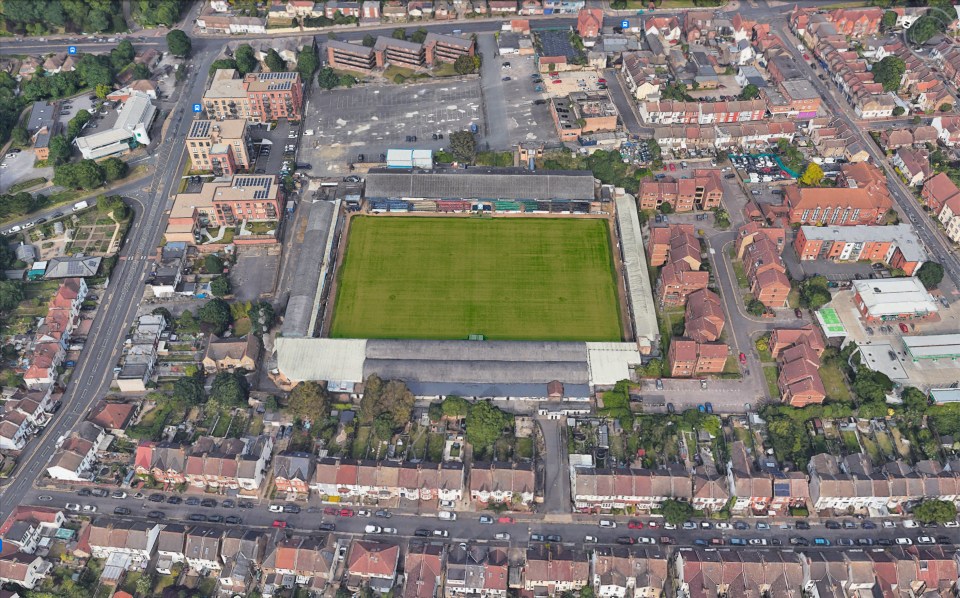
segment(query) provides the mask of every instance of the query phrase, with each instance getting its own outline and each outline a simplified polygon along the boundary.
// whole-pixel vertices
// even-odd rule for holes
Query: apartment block
[[[904,270],[907,275],[912,275],[927,261],[928,257],[922,243],[908,223],[890,226],[878,227],[868,226],[826,227],[800,226],[793,245],[801,261],[825,260],[838,262],[843,261],[869,261],[873,263],[885,263],[895,268]]]
[[[656,210],[664,203],[669,203],[675,212],[686,212],[696,210],[711,210],[720,206],[723,196],[723,191],[719,171],[712,169],[695,169],[692,178],[682,178],[677,180],[665,179],[660,181],[648,180],[641,182],[638,195],[639,207],[643,210]]]
[[[683,258],[688,260],[689,264],[698,269],[701,262],[699,241],[696,236],[694,226],[687,224],[670,224],[672,225],[651,227],[647,250],[650,266],[657,267],[664,265],[671,254],[671,248],[675,245],[680,251]]]
[[[701,343],[718,341],[722,333],[725,321],[722,305],[718,295],[709,289],[702,289],[690,294],[687,301],[685,315],[685,336]]]
[[[790,222],[794,224],[829,225],[849,226],[878,224],[892,206],[889,198],[876,195],[863,188],[801,188],[795,185],[786,187],[784,198],[785,204],[790,210]]]
[[[235,69],[218,69],[215,74],[209,89],[204,93],[203,101],[208,115],[217,120],[243,118],[253,122],[267,122],[281,118],[298,121],[302,117],[303,97],[303,87],[299,73],[295,71],[270,73],[265,72],[249,73],[241,78]]]
[[[670,365],[671,377],[689,377],[722,372],[730,350],[725,343],[701,343],[690,339],[680,338],[673,338],[668,353],[668,361]]]
[[[769,308],[785,307],[790,289],[790,282],[786,274],[786,268],[782,260],[779,247],[771,240],[764,235],[745,247],[743,255],[744,268],[753,297]]]
[[[186,140],[187,150],[194,169],[211,171],[217,176],[231,176],[242,170],[247,170],[253,165],[253,144],[249,134],[248,125],[246,119],[231,119],[220,122],[209,120],[196,120],[192,122]]]
[[[373,71],[377,66],[376,52],[371,48],[358,44],[335,40],[331,40],[326,43],[328,65],[332,68],[367,73]]]
[[[425,50],[425,61],[431,65],[439,63],[452,63],[462,56],[473,56],[476,52],[474,39],[434,33],[428,33],[423,45]]]
[[[931,177],[924,182],[921,194],[921,198],[927,207],[935,214],[939,215],[947,203],[954,198],[960,197],[960,189],[953,182],[946,173],[942,172]]]
[[[382,68],[388,64],[416,70],[426,65],[426,53],[423,45],[409,41],[380,36],[376,41],[374,48],[377,63],[377,67]]]
[[[618,122],[618,111],[608,95],[598,93],[574,92],[566,98],[553,98],[550,103],[551,111],[559,137],[563,141],[575,141],[582,135],[598,132],[611,132],[617,130]]]
[[[181,193],[176,196],[169,217],[165,237],[167,241],[181,241],[193,244],[198,242],[201,229],[235,225],[243,221],[274,221],[279,218],[284,195],[276,175],[236,175],[228,180],[220,180],[204,183],[199,191],[192,193]]]

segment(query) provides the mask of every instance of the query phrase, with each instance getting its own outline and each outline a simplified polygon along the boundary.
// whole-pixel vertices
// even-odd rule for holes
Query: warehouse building
[[[948,360],[955,361],[960,359],[960,334],[944,334],[940,335],[905,336],[902,339],[908,355],[913,361],[925,360]]]
[[[134,93],[119,109],[119,114],[117,120],[112,129],[97,132],[91,135],[76,138],[74,142],[84,158],[94,160],[125,153],[141,145],[150,145],[149,130],[157,114],[156,108],[146,94]]]
[[[854,303],[863,318],[868,322],[923,319],[936,314],[939,310],[937,302],[916,277],[898,278],[854,281]]]

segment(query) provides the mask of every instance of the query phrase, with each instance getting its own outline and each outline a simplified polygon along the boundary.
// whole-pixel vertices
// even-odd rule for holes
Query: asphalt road
[[[0,519],[5,519],[14,506],[22,503],[33,482],[44,474],[45,465],[55,451],[59,439],[67,434],[88,410],[92,402],[107,392],[112,379],[112,370],[119,357],[123,338],[135,315],[143,294],[143,283],[151,263],[149,258],[160,240],[170,199],[169,191],[176,188],[181,173],[184,148],[181,141],[189,120],[189,105],[201,100],[206,80],[206,76],[194,76],[188,78],[170,112],[173,122],[167,132],[167,142],[161,144],[156,152],[156,168],[150,177],[113,191],[127,197],[135,212],[134,221],[107,290],[102,295],[100,310],[72,379],[63,396],[63,407],[48,425],[40,438],[27,447],[15,473],[0,492]],[[218,41],[196,40],[191,62],[197,66],[193,71],[204,75],[222,46]]]
[[[586,536],[593,536],[602,544],[613,544],[622,536],[655,538],[670,536],[678,546],[695,545],[696,540],[743,538],[779,539],[784,547],[789,546],[789,538],[797,536],[811,540],[816,537],[826,538],[835,546],[838,539],[868,537],[873,539],[907,537],[913,540],[922,535],[936,536],[945,535],[955,543],[960,541],[956,528],[904,528],[901,521],[895,518],[896,528],[884,528],[879,518],[872,520],[878,529],[865,530],[859,527],[859,521],[849,518],[834,518],[835,522],[854,521],[858,527],[854,529],[829,530],[824,526],[826,520],[810,519],[811,530],[792,530],[793,520],[768,520],[771,529],[757,530],[755,520],[735,519],[730,523],[743,522],[750,527],[744,530],[692,529],[664,530],[660,519],[648,517],[603,516],[618,523],[616,528],[600,528],[597,517],[592,515],[570,516],[552,521],[550,516],[513,514],[516,520],[513,524],[483,524],[479,522],[480,513],[459,513],[456,521],[441,520],[430,514],[393,511],[391,519],[324,515],[322,504],[302,505],[300,514],[269,512],[267,502],[257,503],[253,509],[225,509],[219,504],[214,508],[149,502],[129,496],[125,499],[82,497],[70,492],[32,491],[29,497],[29,503],[63,508],[68,503],[97,506],[96,516],[113,516],[114,507],[122,506],[133,510],[130,515],[116,517],[120,519],[147,520],[147,513],[155,509],[165,514],[164,522],[179,522],[190,524],[189,516],[193,514],[233,516],[242,517],[244,529],[272,530],[274,521],[286,522],[287,529],[305,532],[318,532],[320,523],[334,523],[338,536],[364,536],[365,525],[396,528],[397,535],[377,535],[385,539],[403,539],[414,537],[415,530],[446,530],[449,535],[444,541],[457,542],[495,541],[495,534],[505,532],[510,534],[510,544],[518,546],[528,545],[530,534],[559,535],[563,542],[582,547]],[[644,529],[630,529],[627,523],[632,520],[644,522]],[[658,520],[660,527],[650,528],[647,523]],[[51,497],[49,501],[38,501],[39,496]],[[790,529],[781,529],[780,524],[789,525]],[[350,506],[356,513],[360,507]]]

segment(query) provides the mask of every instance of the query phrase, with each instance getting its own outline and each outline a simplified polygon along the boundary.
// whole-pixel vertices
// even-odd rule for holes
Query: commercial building
[[[34,145],[34,152],[37,159],[46,160],[49,156],[49,141],[57,131],[58,121],[55,116],[57,109],[56,104],[51,104],[45,101],[38,101],[33,104],[26,126],[27,131]]]
[[[335,40],[330,40],[326,42],[327,56],[327,63],[331,68],[368,73],[374,70],[378,66],[375,49],[358,44]]]
[[[641,182],[638,195],[639,208],[643,210],[658,210],[663,203],[669,203],[675,212],[686,212],[696,210],[711,210],[720,206],[723,196],[723,190],[718,169],[698,169],[693,171],[693,178],[682,178],[677,180],[665,179],[659,181],[647,180]]]
[[[832,261],[869,261],[875,263],[885,263],[894,268],[900,269],[912,276],[928,259],[927,253],[909,223],[882,227],[860,225],[844,227],[800,226],[793,245],[801,261],[827,260]]]
[[[599,93],[573,92],[566,98],[552,98],[550,107],[560,141],[576,141],[581,135],[597,132],[616,131],[618,122],[618,111],[609,96]]]
[[[207,170],[218,176],[232,176],[240,170],[247,170],[253,165],[253,144],[249,134],[248,123],[246,119],[232,119],[223,121],[197,120],[192,122],[186,139],[187,148],[194,170]]]
[[[960,358],[960,334],[944,334],[938,335],[904,336],[902,340],[909,356],[913,361],[928,360],[948,360],[955,361]]]
[[[167,241],[197,242],[201,228],[211,228],[236,225],[242,221],[275,221],[280,217],[283,193],[276,175],[236,175],[229,179],[204,183],[199,191],[192,193],[181,193],[176,196],[170,213],[165,237]]]
[[[881,321],[922,319],[937,313],[939,309],[937,302],[916,277],[900,278],[854,281],[854,303],[863,318],[868,322]]]
[[[254,122],[267,122],[281,118],[298,121],[302,116],[303,96],[302,82],[298,72],[265,72],[249,73],[241,79],[236,69],[218,69],[215,73],[210,87],[203,96],[204,105],[209,116],[218,120],[241,118]]]
[[[156,107],[152,104],[148,95],[136,92],[119,108],[119,115],[112,129],[100,131],[91,135],[75,138],[74,143],[80,151],[84,159],[99,159],[114,155],[125,153],[141,145],[150,145],[149,130],[157,114]]]

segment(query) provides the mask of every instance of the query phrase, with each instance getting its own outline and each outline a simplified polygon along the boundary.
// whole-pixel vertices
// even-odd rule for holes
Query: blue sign
[[[202,111],[202,107],[201,104],[197,103],[199,104],[193,104],[193,112],[195,113],[199,113]]]
[[[71,55],[76,55],[77,53],[77,47],[75,46],[69,46],[68,49],[68,54]]]
[[[625,19],[621,21],[621,29],[629,29],[630,27],[630,21]]]

